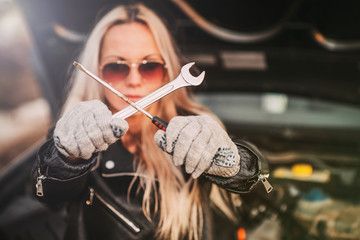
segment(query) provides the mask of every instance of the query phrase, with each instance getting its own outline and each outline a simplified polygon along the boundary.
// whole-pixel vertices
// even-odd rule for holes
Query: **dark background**
[[[274,34],[255,41],[241,42],[230,42],[213,36],[201,29],[179,9],[174,2],[166,0],[143,1],[143,2],[152,7],[164,18],[170,28],[184,55],[209,54],[218,61],[210,66],[198,61],[197,67],[207,71],[206,84],[198,90],[212,91],[269,92],[283,92],[291,94],[344,102],[357,105],[360,101],[360,65],[359,61],[360,37],[359,25],[360,21],[360,1],[285,0],[271,1],[266,0],[218,1],[211,0],[205,1],[197,0],[187,1],[197,12],[210,22],[224,28],[246,34],[257,34],[274,30]],[[72,42],[62,38],[55,33],[53,24],[59,24],[69,30],[86,35],[100,16],[113,6],[120,3],[133,3],[141,1],[88,0],[17,0],[25,15],[35,42],[34,58],[36,70],[43,87],[44,93],[51,103],[54,115],[58,111],[63,88],[73,61],[81,50],[82,41]],[[220,57],[222,51],[239,52],[259,52],[266,55],[267,70],[228,70],[223,67]],[[314,40],[314,30],[319,32],[328,39],[345,47],[337,49],[330,49]],[[192,59],[188,57],[183,62]]]

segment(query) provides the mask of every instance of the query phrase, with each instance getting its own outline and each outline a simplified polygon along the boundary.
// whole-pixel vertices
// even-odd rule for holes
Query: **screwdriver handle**
[[[152,118],[152,123],[158,127],[160,129],[164,131],[165,131],[168,125],[168,123],[162,119],[156,116]]]

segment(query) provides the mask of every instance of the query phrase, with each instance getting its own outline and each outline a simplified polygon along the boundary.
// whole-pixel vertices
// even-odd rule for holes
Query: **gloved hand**
[[[77,104],[58,121],[55,128],[53,138],[57,148],[65,157],[89,159],[94,152],[98,152],[106,150],[108,146],[117,141],[120,137],[126,133],[129,127],[127,122],[125,120],[118,118],[112,118],[111,112],[105,104],[98,100],[93,100],[91,101],[81,102]]]
[[[204,172],[213,175],[225,177],[230,177],[236,175],[240,168],[240,156],[237,148],[223,128],[217,122],[207,115],[195,116],[175,117],[170,121],[166,131],[158,130],[154,137],[155,143],[164,151],[173,155],[173,161],[176,166],[185,164],[185,171],[190,174],[195,178],[199,177]]]

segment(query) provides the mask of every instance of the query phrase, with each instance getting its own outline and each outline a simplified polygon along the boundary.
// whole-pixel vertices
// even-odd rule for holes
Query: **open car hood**
[[[166,19],[185,57],[184,62],[195,61],[201,70],[206,70],[206,83],[196,91],[237,92],[252,93],[273,92],[328,100],[356,105],[360,104],[360,53],[360,32],[357,27],[360,22],[360,2],[355,1],[344,3],[337,1],[283,0],[270,2],[265,0],[227,1],[204,1],[156,0],[144,2],[154,8]],[[37,60],[36,69],[46,96],[55,112],[59,108],[62,91],[71,62],[76,59],[86,35],[99,17],[120,1],[112,0],[96,0],[92,1],[78,0],[47,0],[17,0],[28,22],[35,44],[34,59]]]
[[[234,202],[234,207],[241,206],[239,211],[234,211],[243,227],[253,233],[262,226],[263,237],[254,237],[249,239],[276,239],[272,233],[282,234],[284,239],[360,239],[358,234],[360,203],[360,137],[360,55],[359,45],[360,1],[310,0],[244,0],[240,1],[190,0],[143,0],[165,18],[184,56],[183,63],[195,61],[199,71],[206,70],[205,80],[200,87],[192,88],[198,92],[196,97],[222,120],[232,137],[249,141],[258,147],[269,162],[271,174],[270,181],[274,188],[273,193],[267,194],[261,189],[254,189],[253,194],[241,194],[242,202]],[[27,21],[34,44],[31,55],[38,81],[55,117],[59,111],[64,88],[72,62],[76,60],[86,36],[98,18],[114,5],[135,0],[15,0],[21,8]],[[29,174],[37,158],[37,149],[26,153],[0,176],[0,238],[17,239],[21,236],[46,239],[56,233],[62,238],[67,220],[65,214],[55,214],[33,199],[30,192]],[[356,203],[357,211],[350,209],[336,211],[336,219],[331,219],[325,212],[335,210],[340,205],[326,205],[330,202],[338,203],[339,199],[349,207]],[[314,172],[293,172],[293,166],[303,167]],[[338,235],[326,234],[326,230],[333,234],[332,227],[339,231]],[[276,104],[276,109],[270,104],[274,101],[287,104]],[[289,106],[288,111],[283,111],[279,106]],[[316,233],[309,232],[310,225]],[[319,210],[322,215],[314,215]],[[270,222],[277,225],[264,225]]]

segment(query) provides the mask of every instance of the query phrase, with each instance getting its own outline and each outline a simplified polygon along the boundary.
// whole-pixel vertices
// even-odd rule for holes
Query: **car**
[[[257,146],[268,160],[270,167],[270,182],[275,189],[268,194],[259,183],[252,192],[241,194],[241,202],[234,202],[240,222],[239,232],[245,231],[249,239],[306,239],[360,239],[360,124],[360,14],[360,2],[355,1],[269,0],[217,1],[154,0],[144,2],[157,10],[169,25],[183,55],[182,63],[196,62],[196,67],[192,69],[194,74],[206,71],[204,83],[200,86],[191,88],[197,100],[212,110],[224,123],[231,137],[247,140]],[[26,20],[33,42],[32,60],[35,73],[51,112],[52,119],[56,119],[59,113],[68,74],[86,36],[98,17],[119,2],[114,0],[71,1],[16,0]],[[63,209],[50,210],[31,197],[30,174],[37,150],[33,148],[0,174],[0,239],[52,239],[63,236],[66,215]]]

